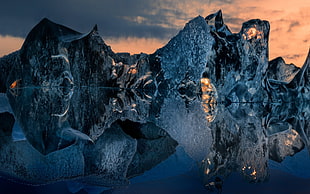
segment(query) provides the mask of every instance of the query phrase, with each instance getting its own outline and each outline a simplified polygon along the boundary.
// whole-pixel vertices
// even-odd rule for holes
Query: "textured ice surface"
[[[165,129],[171,136],[173,138],[178,141],[179,145],[183,147],[186,153],[197,161],[201,161],[208,153],[211,145],[212,139],[211,130],[208,126],[208,122],[205,118],[206,115],[199,101],[193,101],[187,108],[184,102],[179,96],[175,98],[169,98],[165,99],[162,107],[160,116],[158,120],[158,125]]]
[[[173,82],[180,83],[182,79],[184,79],[187,74],[193,82],[199,82],[205,69],[207,62],[212,51],[212,48],[215,43],[214,37],[211,34],[209,25],[206,22],[203,17],[200,16],[195,18],[185,25],[184,29],[179,32],[179,34],[169,41],[169,43],[158,51],[156,52],[159,56],[162,68],[165,73],[164,74],[165,79],[169,79]]]

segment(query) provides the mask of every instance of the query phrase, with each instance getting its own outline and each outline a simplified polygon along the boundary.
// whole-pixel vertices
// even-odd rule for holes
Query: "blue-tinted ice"
[[[20,50],[0,59],[1,72],[0,77],[0,104],[0,174],[21,183],[36,185],[67,181],[70,192],[76,192],[81,189],[97,188],[98,192],[110,188],[150,181],[159,180],[183,174],[197,173],[202,181],[199,185],[207,191],[225,191],[225,181],[236,172],[249,182],[264,182],[270,178],[270,167],[280,169],[289,169],[289,173],[297,176],[310,178],[309,170],[302,172],[297,168],[289,167],[296,164],[290,156],[298,156],[298,160],[304,161],[303,165],[308,166],[310,139],[309,70],[310,56],[300,69],[292,64],[286,64],[281,57],[268,61],[268,50],[269,22],[256,19],[244,23],[239,33],[232,33],[222,20],[222,12],[219,11],[204,18],[199,16],[190,21],[166,46],[149,55],[144,53],[133,55],[126,53],[115,53],[104,43],[95,26],[91,32],[83,34],[45,19],[32,29]]]

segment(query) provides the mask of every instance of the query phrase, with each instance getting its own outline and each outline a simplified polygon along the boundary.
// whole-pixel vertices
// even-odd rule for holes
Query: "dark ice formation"
[[[15,84],[19,87],[34,86],[52,88],[60,86],[68,90],[73,87],[94,86],[133,89],[142,89],[144,93],[149,92],[153,93],[165,90],[178,89],[184,92],[188,89],[194,89],[200,85],[201,78],[208,78],[216,88],[219,102],[227,103],[236,102],[260,102],[274,100],[270,97],[276,87],[284,87],[297,88],[305,79],[308,83],[307,72],[308,67],[306,63],[302,70],[292,65],[286,65],[281,57],[268,62],[268,48],[269,22],[256,19],[243,23],[240,33],[231,33],[223,21],[221,10],[204,18],[199,16],[190,21],[166,46],[149,55],[143,53],[134,55],[123,53],[115,53],[107,46],[99,35],[96,26],[88,34],[82,34],[63,26],[44,19],[31,30],[20,50],[1,59],[1,91],[6,91]]]
[[[280,57],[269,61],[268,52],[269,22],[257,19],[247,21],[243,25],[239,33],[232,33],[223,21],[222,12],[218,11],[204,18],[199,16],[188,22],[183,29],[162,48],[151,54],[114,53],[100,36],[96,25],[89,33],[83,34],[43,18],[29,33],[21,49],[0,59],[0,92],[4,93],[0,100],[9,101],[9,106],[2,111],[0,106],[0,171],[2,175],[27,183],[36,184],[52,183],[61,180],[74,180],[87,184],[113,187],[128,184],[128,179],[142,174],[165,160],[174,153],[177,145],[182,146],[189,156],[200,163],[201,171],[206,187],[212,189],[233,172],[240,172],[249,182],[262,182],[269,178],[268,159],[280,162],[305,148],[310,149],[310,109],[309,105],[310,73],[310,51],[304,64],[300,69],[293,64],[288,64]],[[13,127],[17,122],[27,140],[12,141]]]

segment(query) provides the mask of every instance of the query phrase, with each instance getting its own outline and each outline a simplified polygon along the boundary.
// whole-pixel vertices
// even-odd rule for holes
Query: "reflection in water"
[[[206,119],[208,122],[212,122],[215,118],[216,116],[217,92],[215,86],[212,84],[210,79],[206,78],[202,78],[201,81],[201,89],[202,93],[201,97],[202,101],[202,105],[206,114]]]
[[[309,137],[304,133],[309,131],[309,127],[302,127],[298,124],[294,124],[291,120],[275,122],[273,125],[273,134],[268,134],[269,128],[262,127],[262,121],[266,118],[262,115],[251,115],[253,111],[257,113],[260,111],[254,110],[249,104],[245,104],[237,110],[237,115],[247,115],[241,118],[240,116],[236,117],[230,113],[229,109],[219,107],[220,111],[214,121],[210,124],[213,140],[210,152],[201,164],[204,178],[204,183],[208,189],[218,176],[224,181],[232,172],[239,172],[248,182],[263,182],[268,181],[269,177],[268,160],[273,160],[278,162],[282,162],[286,156],[292,156],[304,149]],[[302,120],[309,120],[309,118],[302,118],[300,114],[298,118]],[[272,113],[279,114],[277,111]]]
[[[10,113],[0,113],[5,119],[0,120],[8,125],[1,130],[7,135],[2,136],[1,153],[2,174],[32,184],[50,183],[60,180],[67,180],[74,179],[85,184],[107,186],[128,185],[128,179],[140,175],[160,163],[173,154],[178,143],[173,138],[177,139],[180,145],[186,149],[187,145],[173,130],[174,125],[163,121],[165,112],[174,110],[167,110],[167,105],[157,105],[158,101],[170,101],[175,99],[174,95],[161,100],[155,97],[142,99],[133,92],[129,91],[99,88],[91,88],[75,89],[69,97],[60,90],[52,90],[44,88],[20,88],[18,95],[7,94],[16,119],[22,128],[27,140],[15,142],[11,140],[12,127],[14,120]],[[291,120],[274,120],[264,127],[263,121],[270,117],[249,104],[240,104],[236,110],[233,105],[226,107],[222,104],[216,104],[216,91],[208,78],[203,78],[201,82],[201,105],[203,117],[198,117],[199,125],[205,131],[211,130],[212,138],[207,156],[201,163],[206,189],[221,191],[223,183],[230,174],[237,171],[249,182],[264,182],[269,178],[268,159],[280,162],[287,156],[291,156],[303,149],[307,142],[307,135],[308,128],[301,127],[299,123]],[[180,97],[186,117],[191,115],[198,109],[193,108],[198,98],[186,105],[187,101]],[[277,106],[270,104],[272,114],[279,115]],[[160,113],[153,112],[151,106],[163,106]],[[171,117],[172,123],[180,121],[178,117]],[[188,129],[179,128],[178,134]],[[289,119],[297,115],[286,115]],[[211,109],[206,109],[206,102]],[[158,120],[153,115],[160,115]],[[308,120],[303,118],[299,114],[299,119]],[[52,101],[58,103],[46,103]],[[183,112],[180,108],[177,112]],[[214,111],[217,115],[211,115]],[[192,152],[188,150],[188,155]]]
[[[268,176],[267,164],[268,158],[268,141],[263,128],[261,125],[261,117],[256,115],[251,115],[252,109],[249,105],[244,104],[234,113],[239,116],[237,118],[230,113],[229,110],[222,107],[222,111],[219,111],[218,115],[214,121],[210,125],[212,132],[213,141],[210,153],[205,160],[201,163],[205,173],[205,180],[206,184],[218,176],[223,179],[233,172],[238,170],[249,182],[260,182],[265,180]],[[240,115],[247,115],[241,119]]]
[[[136,93],[131,91],[100,88],[88,88],[75,89],[69,97],[58,88],[16,88],[18,95],[13,95],[8,91],[7,96],[15,116],[27,140],[17,141],[12,141],[12,127],[15,122],[8,122],[13,116],[8,113],[1,113],[4,117],[0,123],[8,123],[8,129],[0,129],[7,134],[2,136],[3,142],[0,147],[1,159],[1,173],[25,183],[37,184],[50,183],[60,180],[74,179],[86,184],[106,186],[128,185],[128,179],[139,175],[155,166],[173,154],[178,143],[164,130],[152,115],[158,115],[150,106],[161,106],[154,101],[163,101],[154,97],[150,100],[134,95]],[[119,110],[114,110],[117,105]],[[203,121],[203,117],[198,118]]]

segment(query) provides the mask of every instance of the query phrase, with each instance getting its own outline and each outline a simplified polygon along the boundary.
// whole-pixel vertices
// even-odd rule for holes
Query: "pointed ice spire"
[[[289,84],[289,87],[293,88],[298,87],[300,87],[306,85],[310,85],[310,76],[309,72],[310,64],[310,48],[304,64],[298,73],[294,78]]]
[[[224,23],[222,15],[222,11],[220,10],[215,13],[208,15],[205,19],[207,23],[208,24],[215,27],[215,31],[221,36],[227,36],[232,34],[228,27],[227,27]]]
[[[222,16],[222,11],[220,10],[216,13],[215,20],[215,26],[217,30],[221,28],[222,26],[223,28],[224,22]]]
[[[93,27],[92,31],[98,32],[98,28],[97,24]]]

